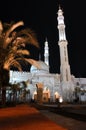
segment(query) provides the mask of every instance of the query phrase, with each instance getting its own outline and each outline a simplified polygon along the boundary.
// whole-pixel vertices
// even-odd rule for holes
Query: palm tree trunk
[[[2,87],[1,85],[2,91],[2,106],[4,107],[6,104],[6,87],[9,83],[9,71],[3,69],[2,72],[1,77]]]
[[[2,107],[5,107],[6,103],[6,87],[2,87]]]

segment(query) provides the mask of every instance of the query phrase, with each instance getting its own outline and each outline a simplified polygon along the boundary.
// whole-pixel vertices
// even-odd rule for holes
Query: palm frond
[[[33,65],[33,64],[39,68],[40,68],[40,67],[36,61],[34,60],[25,58],[25,55],[30,55],[30,52],[28,50],[24,49],[26,44],[32,44],[34,46],[39,47],[39,44],[37,40],[36,35],[31,29],[26,29],[28,28],[21,30],[16,30],[17,27],[22,26],[24,25],[23,21],[20,21],[16,23],[4,24],[6,25],[6,29],[1,22],[0,27],[1,30],[0,35],[1,33],[0,38],[0,53],[1,51],[0,60],[0,69],[2,68],[8,70],[9,70],[11,66],[13,66],[19,69],[20,71],[22,68],[20,62],[20,61],[24,61]]]
[[[1,21],[0,22],[0,36],[2,33],[3,29],[3,25]]]
[[[32,65],[33,65],[39,69],[41,68],[39,64],[38,65],[37,61],[29,58],[30,59],[25,58],[25,62],[26,61]]]
[[[22,26],[24,25],[23,21],[20,21],[14,24],[7,30],[5,34],[3,47],[6,48],[11,41],[12,41],[12,37],[9,37],[10,33],[16,29],[17,27]]]
[[[22,55],[29,55],[30,54],[28,50],[17,50],[16,54],[19,55],[19,54]]]
[[[21,37],[17,37],[13,42],[13,46],[15,46],[19,47],[20,46],[24,46],[25,48],[25,44],[26,44],[28,40],[25,38]]]
[[[24,22],[22,21],[20,21],[16,23],[11,26],[6,33],[5,38],[9,37],[10,33],[16,29],[17,27],[25,25],[24,24]]]
[[[6,63],[5,61],[3,68],[7,70],[10,70],[10,67],[14,66],[14,67],[18,68],[19,71],[23,70],[22,69],[21,64],[15,59],[10,60],[12,61],[8,60],[8,62],[6,59]]]
[[[30,29],[26,28],[27,29],[24,29],[20,31],[19,30],[18,36],[23,37],[26,41],[28,43],[33,45],[37,47],[39,47],[39,42],[38,44],[37,38],[35,32]]]
[[[15,67],[20,71],[22,71],[22,69],[21,65],[18,61],[14,60],[15,61],[11,63],[10,68],[11,66]]]

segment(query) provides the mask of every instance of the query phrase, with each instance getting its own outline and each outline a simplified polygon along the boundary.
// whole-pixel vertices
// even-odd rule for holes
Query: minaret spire
[[[59,8],[57,15],[58,13],[58,19],[57,17],[58,23],[59,35],[59,41],[64,40],[66,40],[65,25],[64,22],[63,10],[62,12],[60,5]]]
[[[61,7],[59,7],[59,9],[57,13],[58,15],[57,19],[58,21],[59,38],[59,42],[58,42],[60,50],[60,63],[61,63],[60,67],[61,79],[62,81],[66,81],[66,82],[71,80],[70,68],[68,58],[67,45],[68,43],[66,39],[65,26],[64,21],[63,10],[62,12]]]
[[[68,51],[67,47],[68,43],[66,38],[65,27],[64,20],[63,11],[61,9],[60,7],[57,14],[58,14],[57,20],[58,20],[59,39],[58,43],[60,50],[60,88],[61,92],[60,90],[63,100],[68,102],[73,101],[74,85],[71,79],[72,75],[71,77],[70,67],[68,59]]]
[[[44,45],[44,61],[48,66],[49,64],[49,50],[47,38],[46,39]]]

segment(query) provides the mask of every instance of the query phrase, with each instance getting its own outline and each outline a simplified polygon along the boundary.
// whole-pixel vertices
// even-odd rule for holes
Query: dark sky
[[[2,4],[0,4],[0,18],[2,22],[9,22],[14,21],[16,22],[20,20],[23,20],[25,24],[25,27],[28,27],[34,30],[37,36],[38,40],[40,44],[40,50],[42,61],[43,59],[43,49],[45,38],[47,37],[49,43],[50,61],[50,72],[55,73],[59,73],[60,64],[58,40],[57,18],[57,14],[59,3],[62,8],[64,13],[64,19],[66,27],[66,36],[68,41],[68,45],[69,61],[71,69],[71,73],[77,77],[86,77],[86,43],[85,39],[86,19],[85,9],[86,10],[85,4],[85,0],[81,1],[77,0],[73,1],[74,0],[3,0]],[[33,53],[33,58],[37,59],[38,55],[38,53],[36,54],[37,51],[34,51],[34,49],[31,49],[31,53]]]

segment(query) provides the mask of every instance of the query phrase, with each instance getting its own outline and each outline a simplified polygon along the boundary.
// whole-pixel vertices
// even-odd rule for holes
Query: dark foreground
[[[55,105],[49,104],[42,104],[44,105],[33,104],[33,106],[37,108],[39,110],[47,110],[45,109],[49,110],[49,111],[63,116],[71,118],[82,121],[86,122],[86,104],[71,104],[61,105],[59,108],[58,105],[54,104]]]
[[[82,130],[80,129],[86,130],[86,122],[84,121],[77,121],[76,119],[72,119],[68,117],[62,116],[64,115],[59,115],[58,113],[58,109],[54,107],[53,109],[50,107],[52,106],[42,106],[34,104],[29,104],[31,105],[22,104],[24,105],[19,105],[15,107],[4,108],[0,109],[0,130]],[[56,110],[53,113],[52,110]]]
[[[4,108],[0,109],[0,130],[67,130],[67,129],[59,125],[58,125],[43,115],[35,108],[28,105],[19,105],[19,106],[7,108]]]
[[[68,129],[69,130],[86,130],[86,104],[71,104],[61,105],[59,108],[58,105],[54,104],[55,105],[49,104],[44,104],[40,105],[36,104],[31,105],[35,107],[40,111],[41,111],[41,113],[53,121],[57,124],[62,126]]]

